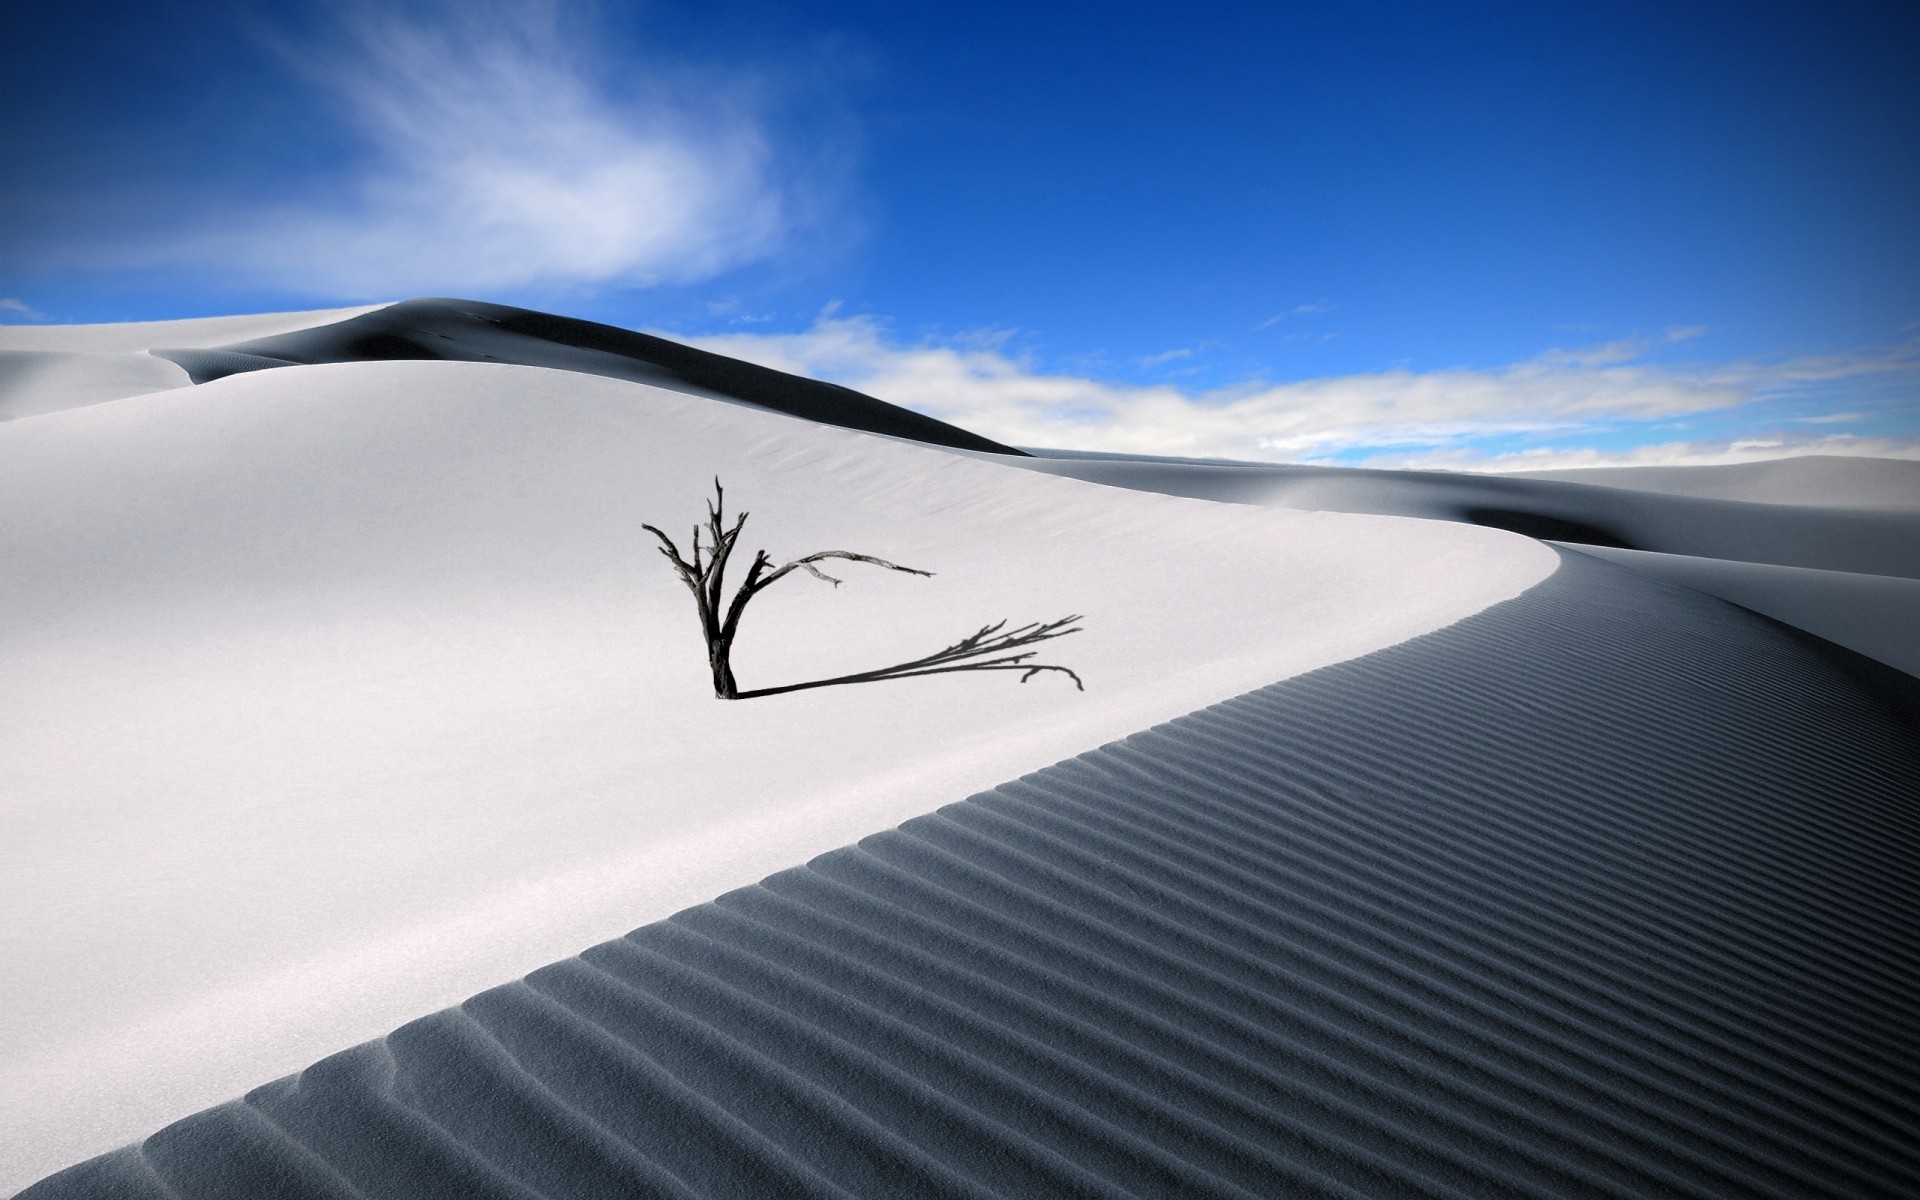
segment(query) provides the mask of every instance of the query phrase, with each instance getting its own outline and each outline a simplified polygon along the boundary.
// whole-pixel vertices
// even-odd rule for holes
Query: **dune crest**
[[[196,381],[176,361],[151,353],[156,347],[205,348],[231,341],[281,334],[363,316],[384,306],[365,306],[352,308],[163,321],[89,325],[0,325],[0,421],[40,415],[188,385]]]
[[[605,938],[1010,778],[1222,698],[1437,629],[1530,587],[1555,569],[1551,550],[1500,532],[1376,517],[1277,511],[1123,492],[621,380],[525,366],[386,361],[271,370],[0,426],[0,498],[11,584],[0,596],[0,731],[12,784],[0,905],[15,917],[0,939],[18,987],[0,1029],[0,1123],[20,1132],[11,1178],[55,1168]],[[846,544],[939,572],[933,580],[876,572],[837,589],[803,579],[755,603],[734,656],[743,687],[895,663],[999,616],[1086,611],[1072,659],[1087,692],[974,676],[918,678],[730,703],[713,700],[705,653],[683,588],[660,564],[641,521],[696,511],[717,473],[772,553]]]

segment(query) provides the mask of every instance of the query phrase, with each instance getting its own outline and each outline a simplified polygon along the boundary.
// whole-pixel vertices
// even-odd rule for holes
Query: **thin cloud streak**
[[[166,239],[153,264],[198,267],[301,290],[366,296],[478,291],[527,285],[650,285],[703,279],[776,253],[794,228],[802,185],[776,153],[754,104],[750,80],[696,77],[658,65],[633,74],[651,80],[646,91],[618,93],[604,81],[588,31],[566,23],[554,2],[429,4],[391,10],[355,5],[341,10],[340,36],[315,51],[304,42],[279,46],[291,65],[349,120],[366,149],[366,166],[325,195],[233,214]]]
[[[1763,363],[1675,366],[1642,361],[1650,350],[1691,335],[1685,330],[1654,339],[1547,352],[1527,361],[1489,369],[1399,370],[1187,393],[1169,384],[1129,385],[1040,371],[996,347],[961,343],[904,345],[891,341],[878,321],[826,313],[808,331],[792,334],[738,334],[685,339],[713,350],[796,373],[830,379],[1010,444],[1130,453],[1272,461],[1343,461],[1370,452],[1410,464],[1452,454],[1491,462],[1474,444],[1496,439],[1618,436],[1624,429],[1651,438],[1655,424],[1792,396],[1800,389],[1852,380],[1920,386],[1920,342],[1876,350]]]
[[[1292,308],[1281,312],[1258,323],[1254,327],[1255,331],[1261,331],[1294,317],[1322,314],[1332,310],[1333,305],[1327,299],[1313,302],[1300,304]]]
[[[1168,364],[1175,361],[1192,357],[1194,351],[1190,348],[1177,348],[1152,355],[1146,356],[1138,360],[1139,364],[1142,368],[1151,368]]]
[[[1838,455],[1920,460],[1920,439],[1879,438],[1838,435],[1827,437],[1788,437],[1664,442],[1618,451],[1594,449],[1537,449],[1490,455],[1467,451],[1370,459],[1355,465],[1401,469],[1461,470],[1483,473],[1506,473],[1600,467],[1662,466],[1717,466],[1770,460],[1799,455]]]

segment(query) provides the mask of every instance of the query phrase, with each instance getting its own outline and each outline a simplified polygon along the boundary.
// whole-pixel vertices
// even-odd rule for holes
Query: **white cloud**
[[[827,312],[807,331],[791,334],[741,334],[685,339],[713,350],[795,373],[832,380],[1010,444],[1166,455],[1276,461],[1316,460],[1371,450],[1406,461],[1436,462],[1450,452],[1473,457],[1473,442],[1517,435],[1564,436],[1671,420],[1785,394],[1804,383],[1875,375],[1920,380],[1920,345],[1775,363],[1676,367],[1638,361],[1650,344],[1629,340],[1575,350],[1551,350],[1524,362],[1486,369],[1398,370],[1192,392],[1169,385],[1126,385],[1039,371],[989,341],[898,344],[877,321]],[[1758,453],[1759,447],[1723,448],[1708,453]]]
[[[1834,412],[1801,416],[1790,418],[1791,423],[1811,425],[1855,423],[1865,419],[1866,414],[1858,412]]]
[[[686,72],[658,62],[626,61],[619,86],[600,62],[591,31],[569,23],[553,0],[472,0],[387,9],[357,4],[342,10],[341,36],[314,50],[304,41],[281,45],[290,62],[347,118],[365,145],[365,166],[328,194],[225,218],[172,239],[162,256],[176,264],[211,266],[306,291],[385,296],[425,291],[472,291],[521,285],[648,284],[701,279],[778,251],[800,215],[805,187],[775,153],[746,80]]]
[[[1596,467],[1653,466],[1711,466],[1770,460],[1797,455],[1842,455],[1920,460],[1920,439],[1879,438],[1837,435],[1828,437],[1785,437],[1667,442],[1618,451],[1591,449],[1539,449],[1492,455],[1463,451],[1407,456],[1385,456],[1360,465],[1414,469],[1436,469],[1502,473]]]
[[[1147,368],[1161,366],[1182,359],[1191,357],[1194,353],[1191,348],[1176,348],[1152,355],[1146,356],[1138,360],[1140,367]]]
[[[0,313],[14,314],[31,321],[42,321],[46,319],[46,315],[34,309],[24,301],[15,297],[0,297]]]
[[[1333,307],[1330,301],[1322,300],[1313,302],[1300,304],[1276,314],[1254,325],[1255,331],[1267,329],[1292,317],[1316,315],[1331,311]]]

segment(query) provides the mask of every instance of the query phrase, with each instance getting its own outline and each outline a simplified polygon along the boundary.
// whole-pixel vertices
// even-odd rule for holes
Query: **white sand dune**
[[[386,307],[378,306],[153,322],[86,325],[0,325],[0,420],[20,418],[190,385],[189,373],[168,359],[149,353],[156,348],[201,348],[328,325]]]
[[[0,426],[0,505],[9,573],[0,588],[0,761],[6,774],[0,881],[9,994],[0,1022],[0,1124],[11,1132],[0,1182],[17,1185],[605,938],[1056,760],[1241,692],[1436,630],[1519,593],[1554,571],[1553,551],[1505,532],[1403,519],[1256,509],[1109,489],[615,379],[510,365],[395,361],[262,371]],[[839,590],[796,576],[754,604],[736,658],[744,686],[794,681],[924,654],[989,621],[1086,613],[1086,631],[1045,647],[1089,682],[961,674],[725,704],[712,699],[689,600],[638,526],[690,527],[716,473],[750,518],[744,540],[780,555],[847,547],[938,572],[930,581],[848,566]]]
[[[30,1200],[171,1200],[176,1197],[1139,1197],[1909,1197],[1920,1184],[1912,1118],[1920,1102],[1920,1045],[1909,1034],[1916,991],[1913,796],[1920,746],[1816,647],[1720,601],[1572,553],[1545,584],[1433,634],[1250,693],[991,789],[487,991],[45,1181]]]
[[[1920,541],[1901,463],[1532,479],[1019,454],[875,399],[607,327],[468,301],[416,300],[338,320],[180,332],[50,332],[17,354],[105,356],[159,347],[198,385],[0,425],[0,905],[7,992],[0,1020],[0,1191],[77,1162],[29,1190],[32,1200],[436,1196],[1909,1196],[1920,1190],[1915,891],[1920,752],[1911,648]],[[925,580],[847,565],[841,589],[796,576],[753,605],[735,659],[745,687],[791,682],[924,654],[987,621],[1086,613],[1086,631],[1042,647],[1089,682],[966,675],[714,701],[689,601],[638,525],[691,526],[716,473],[749,519],[745,547],[862,550],[939,573]],[[98,356],[15,377],[39,402],[141,381]]]

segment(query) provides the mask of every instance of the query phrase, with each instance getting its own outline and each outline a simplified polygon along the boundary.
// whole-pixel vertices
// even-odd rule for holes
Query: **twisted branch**
[[[839,550],[815,552],[768,571],[772,561],[763,550],[757,551],[745,577],[722,616],[725,569],[748,514],[742,511],[729,529],[724,519],[724,493],[716,476],[714,500],[709,503],[706,527],[694,526],[691,562],[664,531],[648,523],[641,526],[660,541],[659,549],[695,598],[713,672],[716,695],[724,699],[750,698],[819,687],[964,671],[1019,671],[1021,684],[1043,672],[1066,674],[1084,692],[1083,680],[1068,667],[1030,662],[1038,651],[1005,652],[1080,631],[1078,614],[1047,623],[1032,623],[1005,632],[1006,620],[986,626],[935,653],[903,663],[854,674],[771,688],[739,691],[730,666],[731,647],[748,601],[797,569],[837,586],[842,582],[813,565],[831,558],[863,563],[927,578],[934,574],[861,553]],[[703,531],[710,543],[702,547]]]

